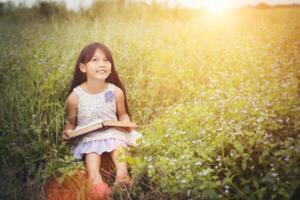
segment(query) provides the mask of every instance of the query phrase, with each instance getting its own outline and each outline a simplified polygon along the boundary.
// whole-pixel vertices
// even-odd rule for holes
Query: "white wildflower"
[[[203,171],[199,173],[200,176],[204,176],[208,174],[208,172],[207,171]]]
[[[278,173],[273,172],[271,175],[274,177],[278,176]]]
[[[290,157],[289,159],[289,156],[288,156],[284,158],[285,161],[289,161]]]
[[[227,189],[231,188],[227,185],[224,185],[225,190],[226,189]]]
[[[195,165],[202,165],[202,162],[201,161],[197,161],[196,163],[195,161]]]
[[[188,198],[191,194],[191,192],[190,188],[187,192],[187,193]]]

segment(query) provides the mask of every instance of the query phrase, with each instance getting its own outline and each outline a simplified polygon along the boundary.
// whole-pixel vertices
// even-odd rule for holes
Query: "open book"
[[[137,127],[137,125],[136,124],[132,122],[120,121],[116,121],[104,120],[106,121],[100,120],[98,120],[94,122],[81,127],[71,131],[72,132],[68,132],[67,134],[69,138],[73,138],[96,130],[102,129],[104,130],[109,127],[132,127],[130,128]]]

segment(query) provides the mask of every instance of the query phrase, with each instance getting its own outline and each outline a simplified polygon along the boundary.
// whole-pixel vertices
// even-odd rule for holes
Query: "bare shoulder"
[[[69,106],[76,107],[78,104],[79,98],[77,94],[73,91],[69,94],[69,95],[66,100],[66,104]]]
[[[77,110],[79,99],[79,98],[75,92],[73,90],[69,95],[66,100],[66,108],[68,117],[68,121],[69,123],[74,125],[75,126],[77,122],[76,123]]]
[[[120,98],[121,96],[121,99],[124,95],[123,91],[122,90],[122,89],[117,86],[115,86],[115,94],[117,98]]]

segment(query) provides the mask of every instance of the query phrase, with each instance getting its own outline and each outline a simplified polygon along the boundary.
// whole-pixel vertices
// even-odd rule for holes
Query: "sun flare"
[[[226,4],[226,1],[222,0],[208,0],[210,1],[205,1],[203,7],[206,10],[212,13],[214,13],[219,14],[223,12],[227,9],[229,8],[228,4]]]

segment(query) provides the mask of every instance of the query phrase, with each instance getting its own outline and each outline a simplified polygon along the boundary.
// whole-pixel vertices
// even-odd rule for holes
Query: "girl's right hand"
[[[132,131],[134,129],[130,127],[113,127],[116,129],[120,131],[128,133]]]
[[[67,133],[71,132],[73,130],[66,130],[64,131],[63,131],[62,135],[62,139],[64,140],[68,140],[71,138],[69,138]]]

